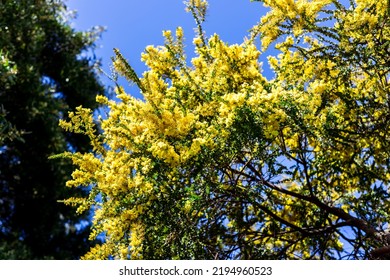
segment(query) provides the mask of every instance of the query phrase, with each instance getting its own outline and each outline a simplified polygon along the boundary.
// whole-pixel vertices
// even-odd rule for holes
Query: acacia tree
[[[199,31],[193,43],[197,52],[190,65],[184,52],[182,28],[177,28],[175,36],[169,30],[163,33],[166,39],[165,46],[148,46],[141,57],[149,69],[139,78],[117,49],[114,64],[116,71],[138,86],[145,99],[135,99],[117,87],[117,101],[98,96],[98,100],[109,107],[109,117],[101,121],[102,134],[97,135],[90,109],[80,108],[70,114],[71,121],[61,121],[61,125],[67,130],[88,135],[94,148],[94,153],[64,153],[78,166],[67,186],[93,186],[87,198],[69,198],[67,203],[78,205],[78,211],[95,208],[93,238],[103,232],[106,237],[105,243],[92,248],[84,259],[120,258],[173,259],[340,259],[388,258],[390,250],[388,237],[390,164],[389,37],[389,6],[386,0],[351,0],[347,6],[336,0],[291,1],[263,0],[270,10],[252,30],[249,38],[240,45],[228,45],[216,35],[207,38],[202,29],[208,2],[201,0],[187,1],[187,10],[193,13]],[[261,72],[261,52],[255,45],[260,36],[263,51],[272,43],[281,53],[276,57],[269,57],[268,61],[274,72],[274,79],[266,79]]]
[[[0,259],[74,259],[85,253],[90,246],[88,239],[88,215],[76,215],[73,209],[57,201],[70,196],[70,190],[64,187],[65,183],[70,177],[73,167],[69,160],[48,160],[49,155],[57,154],[68,148],[79,151],[86,151],[90,148],[87,136],[66,134],[58,125],[58,119],[80,104],[96,109],[95,95],[104,93],[104,89],[98,79],[93,65],[99,62],[93,57],[87,57],[84,52],[93,50],[97,32],[77,32],[69,26],[66,7],[61,0],[26,0],[22,1],[0,1]],[[86,226],[77,228],[82,221]]]

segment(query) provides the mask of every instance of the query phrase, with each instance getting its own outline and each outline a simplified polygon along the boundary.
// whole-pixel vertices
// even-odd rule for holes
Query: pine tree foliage
[[[389,2],[385,0],[352,0],[347,3],[335,0],[261,0],[270,10],[253,29],[243,44],[228,45],[216,35],[207,38],[202,28],[208,4],[203,0],[190,0],[185,5],[196,21],[198,33],[193,42],[196,52],[195,58],[186,58],[183,30],[164,31],[165,46],[147,46],[141,58],[149,68],[140,78],[117,49],[114,65],[117,72],[138,86],[143,96],[142,100],[134,98],[118,86],[116,101],[98,95],[97,100],[109,107],[109,116],[100,122],[102,133],[97,135],[90,110],[81,107],[70,115],[72,121],[62,121],[61,125],[67,130],[87,134],[95,148],[93,153],[66,153],[78,168],[67,183],[68,187],[93,186],[87,198],[69,198],[67,203],[78,205],[78,212],[94,208],[92,239],[102,233],[106,236],[105,243],[92,248],[84,259],[344,259],[385,258],[389,256],[390,246],[388,237],[390,164],[389,45],[390,40]],[[275,73],[273,79],[263,77],[260,61],[266,60],[261,53],[270,46],[279,50],[279,56],[266,58]],[[256,47],[259,37],[261,41],[261,48]]]
[[[87,137],[65,133],[58,125],[58,120],[80,104],[92,108],[96,108],[95,95],[105,93],[93,67],[98,62],[95,58],[84,55],[88,50],[93,51],[97,30],[86,32],[77,32],[71,28],[68,19],[66,6],[59,0],[31,0],[15,1],[0,1],[0,259],[74,259],[85,253],[89,247],[87,227],[81,227],[82,222],[87,223],[87,215],[78,216],[72,208],[57,202],[72,195],[79,196],[82,192],[66,189],[65,184],[74,168],[69,160],[48,160],[49,156],[60,153],[67,149],[78,151],[88,151],[90,147]]]

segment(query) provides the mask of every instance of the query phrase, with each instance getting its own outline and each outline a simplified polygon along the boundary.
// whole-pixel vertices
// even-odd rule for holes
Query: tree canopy
[[[135,99],[118,86],[116,99],[111,100],[99,95],[96,100],[108,106],[108,118],[101,118],[97,127],[90,109],[81,107],[69,114],[70,121],[62,120],[61,125],[67,130],[89,136],[94,152],[78,153],[64,153],[77,167],[67,185],[91,187],[88,197],[67,199],[67,203],[77,205],[80,212],[94,208],[92,239],[104,233],[106,242],[91,248],[85,259],[127,258],[134,259],[365,259],[388,258],[390,253],[388,227],[390,210],[389,189],[390,144],[389,55],[389,2],[385,0],[354,0],[349,1],[325,0],[263,0],[269,11],[252,29],[242,44],[227,45],[216,34],[207,38],[202,27],[208,4],[203,0],[189,0],[185,7],[195,17],[198,33],[192,41],[197,55],[188,59],[185,53],[183,30],[179,27],[176,32],[164,31],[165,46],[147,46],[141,58],[149,68],[140,78],[117,49],[113,64],[117,72],[139,87],[144,99]],[[276,48],[280,54],[266,58],[275,75],[271,80],[262,75],[263,51],[270,47]]]
[[[0,1],[0,259],[74,259],[85,253],[90,245],[88,241],[88,214],[78,216],[71,207],[57,201],[79,193],[66,189],[65,184],[74,168],[69,160],[49,160],[49,156],[68,150],[77,151],[89,151],[88,137],[68,134],[58,126],[58,120],[79,105],[96,108],[95,95],[104,93],[104,89],[98,80],[94,65],[99,61],[86,53],[94,50],[94,42],[99,33],[94,30],[86,32],[77,32],[70,27],[67,7],[61,1],[55,0]]]

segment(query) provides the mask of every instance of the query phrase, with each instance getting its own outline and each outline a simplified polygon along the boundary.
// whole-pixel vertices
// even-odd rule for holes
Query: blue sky
[[[95,53],[102,61],[102,67],[105,72],[110,73],[111,58],[113,54],[113,48],[118,48],[140,76],[146,68],[140,60],[140,56],[147,45],[163,45],[162,30],[174,30],[179,26],[183,27],[187,45],[189,49],[188,58],[193,56],[191,44],[194,33],[195,23],[191,15],[184,10],[185,6],[182,0],[145,0],[68,0],[66,4],[70,10],[76,10],[78,15],[76,19],[72,21],[72,26],[77,30],[87,30],[94,26],[104,26],[106,30],[98,42],[98,47]],[[261,3],[248,0],[209,0],[209,7],[208,16],[203,28],[208,36],[217,33],[225,41],[231,44],[243,42],[243,38],[248,35],[248,30],[259,21],[260,17],[264,15],[267,11]],[[261,58],[266,69],[266,54]],[[113,86],[106,79],[102,79],[106,84]],[[128,93],[136,95],[136,91]]]

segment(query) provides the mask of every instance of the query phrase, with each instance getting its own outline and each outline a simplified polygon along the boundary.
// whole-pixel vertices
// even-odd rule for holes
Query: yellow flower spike
[[[163,32],[163,36],[167,38],[171,38],[172,36],[172,32],[169,30],[164,30]]]

